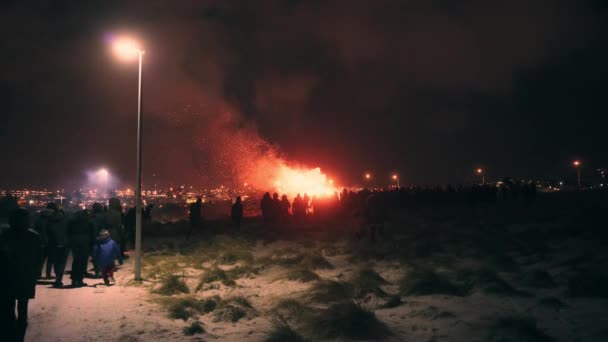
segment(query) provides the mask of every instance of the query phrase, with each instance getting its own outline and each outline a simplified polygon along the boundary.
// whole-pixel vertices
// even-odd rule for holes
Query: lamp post
[[[476,173],[481,176],[482,180],[482,185],[485,185],[485,174],[483,169],[482,168],[478,168],[477,170],[476,168]]]
[[[141,186],[142,162],[143,123],[142,108],[142,78],[143,56],[145,52],[134,39],[127,38],[121,38],[113,41],[113,47],[116,54],[123,58],[130,59],[136,56],[138,57],[138,98],[137,113],[138,117],[137,122],[137,154],[136,158],[137,162],[136,188],[135,191],[136,213],[135,242],[135,258],[134,273],[136,281],[141,281],[141,250],[142,228],[142,202],[141,195],[142,191]]]
[[[575,160],[573,163],[573,165],[576,169],[577,173],[577,181],[578,189],[580,192],[581,188],[581,173],[580,168],[581,164],[579,160]]]
[[[396,181],[397,185],[397,188],[400,188],[400,183],[399,178],[397,174],[393,174],[392,177],[393,180]]]

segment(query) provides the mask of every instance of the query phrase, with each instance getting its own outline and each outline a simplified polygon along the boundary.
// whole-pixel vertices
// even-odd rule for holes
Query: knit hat
[[[100,239],[104,239],[110,236],[110,234],[108,230],[107,229],[103,229],[99,232],[98,236]]]

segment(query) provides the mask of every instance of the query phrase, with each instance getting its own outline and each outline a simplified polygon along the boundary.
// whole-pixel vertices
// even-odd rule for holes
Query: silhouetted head
[[[48,202],[46,206],[46,208],[50,210],[57,211],[58,209],[58,207],[56,203],[54,202]]]
[[[98,235],[99,240],[100,239],[105,239],[111,236],[108,230],[106,229],[101,229]]]
[[[273,199],[278,200],[279,197],[277,193],[274,193],[273,195]]]
[[[237,196],[236,199],[236,203],[241,203],[241,196]]]
[[[284,201],[288,201],[288,199],[286,195],[284,195],[286,194],[282,195],[281,200]]]
[[[103,211],[103,205],[101,203],[95,202],[92,207],[93,211],[93,213],[99,213]]]
[[[270,193],[268,192],[266,192],[263,197],[264,198],[270,198]]]
[[[18,208],[12,212],[9,218],[9,224],[12,229],[21,230],[25,230],[29,228],[30,221],[29,218],[29,211],[23,208]]]
[[[119,199],[114,197],[113,197],[109,199],[109,203],[108,203],[110,211],[111,210],[122,211],[121,203]]]
[[[198,195],[196,203],[197,202],[198,203],[202,203],[202,198],[203,197],[199,196]]]

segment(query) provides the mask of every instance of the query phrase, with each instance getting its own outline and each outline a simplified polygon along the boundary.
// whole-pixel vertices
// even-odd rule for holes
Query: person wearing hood
[[[54,288],[63,288],[63,276],[69,252],[68,247],[67,221],[63,210],[59,209],[49,218],[47,234],[48,234],[48,244],[50,257],[49,258],[53,260],[53,267],[55,274],[55,281],[53,285]]]
[[[96,234],[94,225],[90,218],[88,211],[83,210],[76,213],[73,218],[68,224],[68,235],[69,245],[73,255],[71,276],[72,282],[72,287],[82,287],[88,285],[82,281],[86,274],[89,254],[91,247],[95,240]]]
[[[48,242],[48,232],[49,220],[54,214],[57,210],[57,205],[53,202],[48,202],[46,208],[41,211],[39,216],[36,220],[34,224],[34,230],[40,235],[43,245],[43,254],[40,267],[42,273],[45,262],[46,262],[46,266],[45,275],[42,279],[53,279],[51,275],[52,266],[53,262],[49,249]]]
[[[121,265],[123,264],[122,254],[118,245],[112,238],[108,230],[103,229],[99,234],[96,242],[93,248],[92,256],[98,269],[97,271],[102,275],[105,285],[110,286],[110,281],[115,282],[113,275],[115,268],[115,260],[118,260]]]
[[[42,241],[38,233],[30,228],[30,219],[29,212],[23,208],[19,208],[11,214],[9,221],[10,229],[4,234],[3,239],[8,247],[8,261],[12,264],[9,268],[12,272],[10,279],[4,279],[3,282],[7,281],[12,283],[9,289],[11,296],[2,295],[3,301],[2,316],[6,313],[12,313],[12,317],[8,317],[14,326],[14,340],[23,342],[28,324],[28,306],[29,300],[35,298],[35,290],[37,281],[40,275],[40,265],[42,258]],[[15,318],[15,305],[17,308],[17,318]],[[5,298],[11,300],[5,302]],[[2,321],[7,318],[2,317]]]

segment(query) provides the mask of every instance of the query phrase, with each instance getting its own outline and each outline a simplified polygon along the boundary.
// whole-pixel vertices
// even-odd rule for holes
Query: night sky
[[[230,112],[239,119],[229,130],[256,130],[262,138],[280,149],[288,160],[323,168],[346,184],[360,181],[365,170],[387,179],[390,172],[398,171],[404,183],[433,184],[471,180],[474,167],[485,167],[489,177],[507,176],[546,177],[569,175],[571,159],[580,157],[586,167],[608,167],[606,132],[608,121],[608,2],[596,0],[455,1],[441,0],[401,1],[117,1],[73,1],[1,2],[0,81],[2,167],[0,171],[0,186],[78,186],[86,170],[104,166],[115,172],[124,183],[133,184],[135,172],[137,65],[115,59],[107,42],[111,36],[125,31],[142,40],[146,50],[144,65],[144,102],[145,124],[144,181],[171,184],[212,182],[211,174],[221,173],[205,146],[208,130],[222,113]]]

